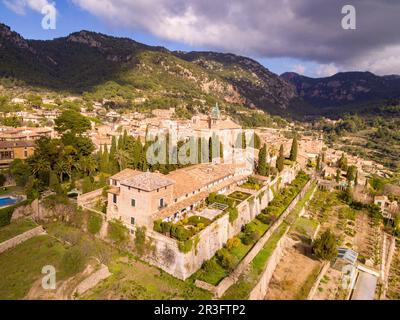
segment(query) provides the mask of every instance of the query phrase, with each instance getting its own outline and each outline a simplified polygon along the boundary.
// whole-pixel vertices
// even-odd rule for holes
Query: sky
[[[392,74],[400,74],[400,0],[281,0],[176,0],[4,0],[0,0],[0,21],[27,39],[51,39],[82,30],[95,31],[115,36],[128,37],[146,44],[163,46],[171,50],[200,51],[208,50],[233,53],[254,58],[276,74],[291,71],[313,77],[329,76],[342,71],[370,71],[379,75]],[[46,30],[42,28],[42,7],[53,3],[57,11],[55,30]],[[355,11],[354,20],[348,20],[349,10],[342,11],[345,5],[352,5]],[[343,29],[342,19],[353,22],[355,29]]]

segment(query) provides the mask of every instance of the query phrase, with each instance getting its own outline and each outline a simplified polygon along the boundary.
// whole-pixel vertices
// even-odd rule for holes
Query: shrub
[[[72,247],[65,252],[62,258],[61,265],[62,263],[62,268],[66,275],[71,276],[83,270],[85,263],[85,257],[81,251],[78,247]]]
[[[144,226],[136,229],[135,236],[135,248],[137,252],[140,256],[143,255],[145,247],[146,241],[146,227]]]
[[[109,238],[110,239],[117,243],[121,243],[126,241],[128,239],[129,235],[128,229],[123,225],[121,221],[117,220],[114,220],[109,222],[107,230],[107,234]]]
[[[0,186],[4,186],[4,185],[6,181],[7,180],[5,175],[1,173],[0,174]]]
[[[206,261],[205,261],[202,266],[203,270],[207,273],[213,273],[217,268],[218,270],[218,265],[216,260],[215,259],[211,259]]]
[[[88,219],[87,226],[88,231],[92,234],[97,234],[100,230],[102,226],[103,220],[101,215],[93,212],[90,212]]]
[[[178,225],[172,225],[170,233],[171,233],[171,236],[180,241],[185,241],[189,239],[192,235],[192,232],[188,230],[182,226]]]
[[[227,242],[226,246],[229,251],[231,251],[231,250],[236,248],[239,247],[239,246],[241,242],[239,238],[235,237],[232,238],[227,241]]]
[[[251,224],[247,224],[243,229],[244,234],[243,234],[242,238],[242,242],[246,245],[249,245],[257,241],[260,237],[261,236],[259,232],[255,227],[255,226]]]
[[[21,206],[22,206],[26,205],[30,203],[30,201],[26,200],[12,206],[7,207],[2,209],[0,209],[0,227],[2,227],[10,224],[13,212],[14,212],[14,210]]]
[[[153,223],[153,230],[160,233],[163,233],[162,226],[162,220],[158,219],[160,220],[155,220]]]
[[[163,222],[162,221],[161,226],[162,233],[167,234],[169,234],[172,226],[172,223],[170,222]]]
[[[229,271],[233,270],[237,264],[238,260],[237,258],[230,253],[227,249],[223,248],[219,250],[218,250],[216,254],[217,260],[220,265],[225,269]]]
[[[230,208],[229,210],[228,208],[229,216],[229,222],[232,224],[238,217],[238,212],[237,208]]]
[[[269,225],[269,224],[273,224],[277,219],[277,217],[273,215],[262,213],[256,217],[256,218],[263,223]]]
[[[193,225],[195,226],[199,226],[197,225],[202,224],[204,226],[208,226],[211,222],[210,220],[204,217],[200,216],[191,216],[188,220],[187,224]]]
[[[193,240],[187,240],[185,241],[181,241],[178,243],[178,247],[181,252],[186,253],[191,251],[193,246]]]

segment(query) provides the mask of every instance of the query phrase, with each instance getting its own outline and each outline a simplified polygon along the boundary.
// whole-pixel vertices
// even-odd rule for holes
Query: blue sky
[[[193,46],[182,43],[164,40],[147,32],[119,26],[114,26],[110,23],[104,21],[78,7],[69,0],[65,1],[57,1],[56,6],[58,12],[57,23],[57,28],[54,30],[44,30],[41,26],[43,15],[39,12],[27,9],[24,15],[18,14],[11,10],[2,2],[0,2],[0,22],[7,25],[27,39],[37,39],[46,40],[65,36],[73,32],[84,30],[94,31],[115,36],[132,38],[137,41],[151,45],[160,45],[172,50],[196,51],[213,50],[204,46]],[[314,63],[288,58],[264,58],[251,56],[272,71],[278,74],[288,71],[296,70],[295,66],[299,65],[305,66],[310,70],[316,67]],[[227,52],[230,50],[220,50]]]

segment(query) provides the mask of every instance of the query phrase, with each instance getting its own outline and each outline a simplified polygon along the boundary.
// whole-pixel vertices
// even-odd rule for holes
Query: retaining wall
[[[35,236],[45,233],[44,228],[43,230],[42,226],[37,226],[39,227],[34,228],[1,243],[0,244],[0,253],[1,253],[14,247],[26,241]]]

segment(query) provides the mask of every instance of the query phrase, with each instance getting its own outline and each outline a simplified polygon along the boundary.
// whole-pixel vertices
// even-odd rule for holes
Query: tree
[[[279,155],[276,161],[276,168],[277,168],[279,172],[282,172],[284,168],[284,150],[283,145],[280,146]]]
[[[357,167],[355,166],[349,166],[347,170],[347,172],[346,176],[348,181],[350,182],[355,180],[357,173]]]
[[[337,166],[341,169],[345,171],[346,171],[348,166],[348,162],[346,157],[344,153],[342,153],[342,155],[340,159],[339,158]]]
[[[341,178],[341,170],[339,169],[336,170],[336,175],[335,179],[337,183],[339,183]]]
[[[7,179],[5,175],[2,173],[0,173],[0,185],[1,187],[4,186],[5,183]]]
[[[288,158],[292,161],[297,161],[298,149],[298,141],[297,134],[296,131],[293,139],[291,148],[290,153],[290,157]]]
[[[61,134],[69,132],[75,135],[79,135],[85,132],[91,128],[91,124],[89,119],[81,114],[81,113],[74,110],[69,109],[63,111],[61,115],[55,119],[55,130]]]
[[[331,261],[332,260],[337,256],[337,243],[336,238],[332,232],[328,229],[317,239],[314,242],[312,246],[312,250],[315,255],[319,258],[323,260]]]
[[[321,170],[321,159],[320,155],[318,155],[316,161],[316,170],[319,171]]]
[[[57,175],[54,171],[51,171],[49,177],[49,188],[54,191],[56,191],[59,184],[59,181]]]
[[[19,186],[25,186],[31,173],[30,167],[27,163],[20,159],[16,159],[11,163],[10,168],[10,172],[18,187]]]
[[[266,176],[267,174],[267,165],[266,161],[267,157],[267,149],[266,144],[264,144],[259,153],[258,162],[257,172],[259,175]]]

